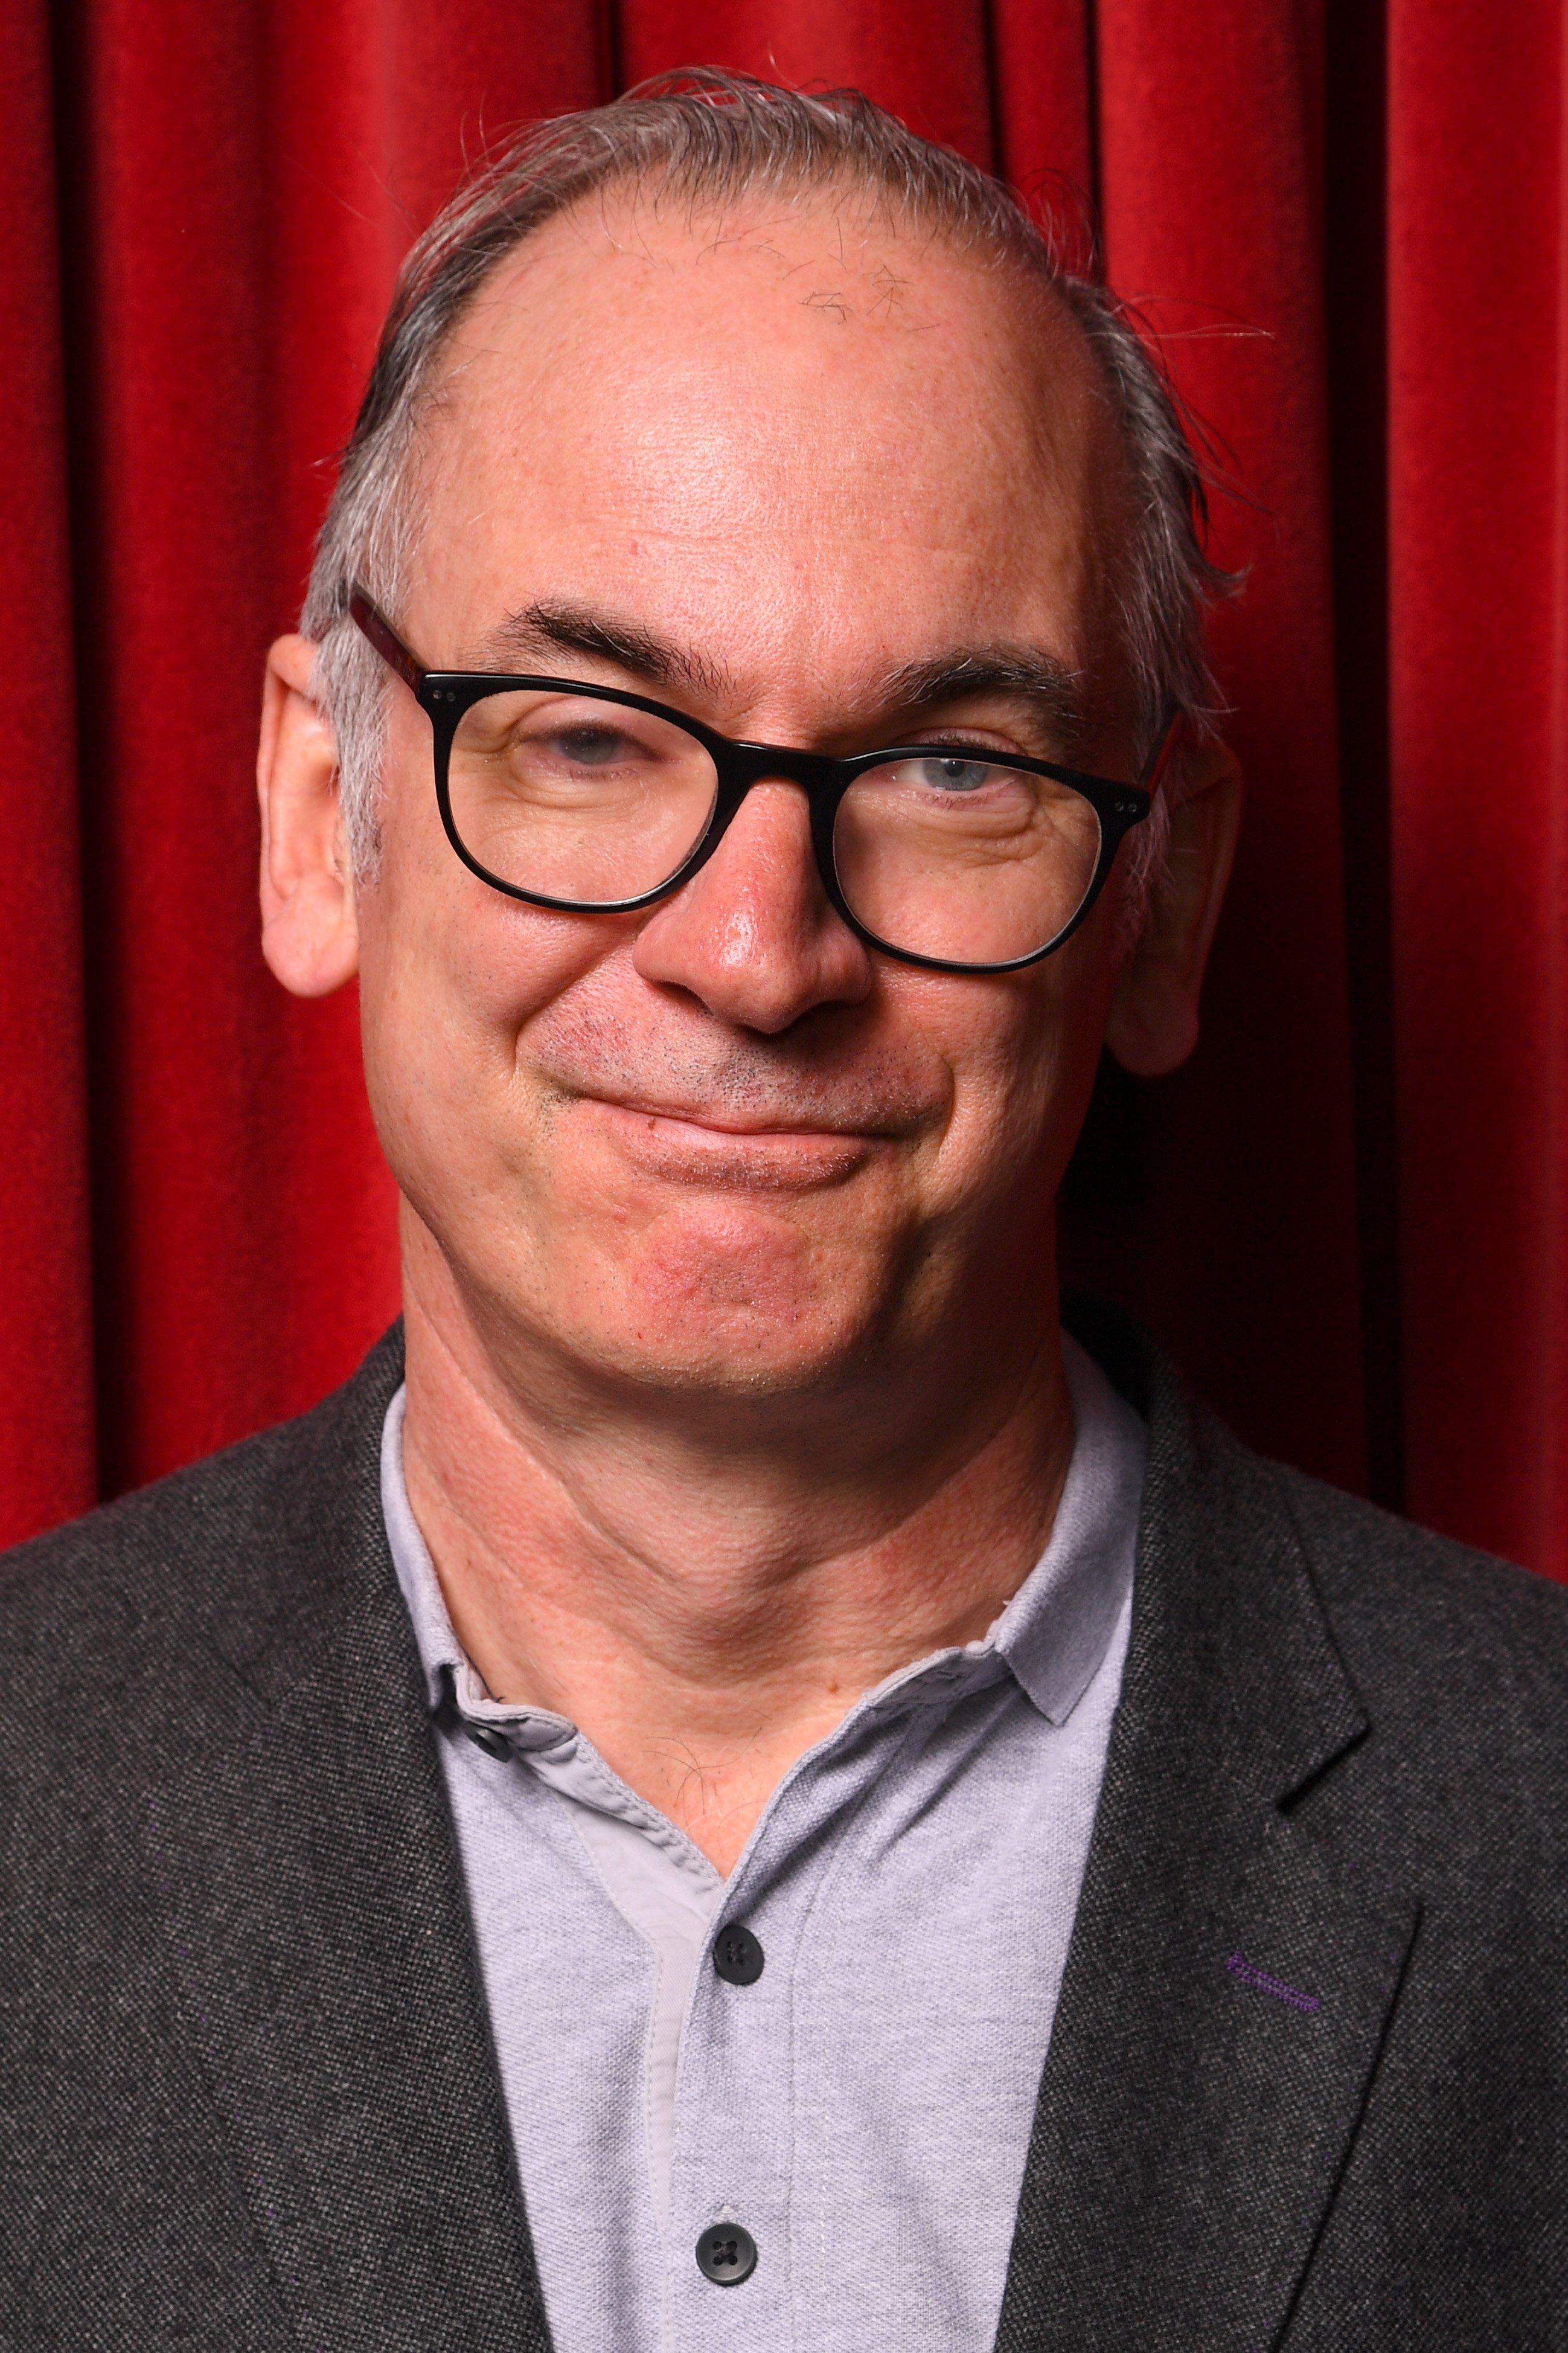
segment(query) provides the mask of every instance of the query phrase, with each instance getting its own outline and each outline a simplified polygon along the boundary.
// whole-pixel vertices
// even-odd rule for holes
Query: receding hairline
[[[1135,559],[1133,487],[1130,462],[1088,337],[1048,278],[1008,264],[1014,257],[980,254],[911,211],[874,200],[858,221],[873,240],[912,236],[921,255],[934,251],[963,277],[1006,288],[1027,389],[1013,391],[1024,463],[1055,475],[1071,501],[1072,531],[1083,551],[1086,620],[1096,652],[1082,677],[1063,675],[1035,648],[1030,677],[1021,651],[1005,662],[990,649],[965,650],[964,664],[994,683],[1009,669],[1013,684],[1052,717],[1057,757],[1077,749],[1089,733],[1092,703],[1112,717],[1133,689],[1115,610],[1120,577]],[[494,260],[427,361],[429,375],[403,478],[408,557],[414,569],[452,479],[446,467],[485,464],[506,406],[496,372],[482,371],[477,399],[464,398],[469,364],[488,349],[501,347],[499,378],[503,385],[507,359],[503,339],[477,329],[478,349],[463,341],[490,301],[507,316],[509,332],[529,314],[531,251],[583,231],[585,219],[603,228],[608,248],[594,237],[595,259],[626,249],[625,227],[669,193],[629,174],[613,189],[595,188],[542,222]],[[802,178],[796,188],[743,193],[683,206],[668,226],[700,254],[712,248],[707,232],[714,222],[735,225],[727,245],[743,244],[749,224],[763,237],[786,198],[795,218],[837,212],[834,190]],[[494,626],[468,644],[462,659],[479,668],[553,670],[545,654],[551,641],[619,660],[595,610],[585,643],[554,627],[556,602],[546,598],[552,626],[530,632],[527,623],[543,606],[491,617]],[[668,647],[647,659],[647,633],[622,620],[620,638],[644,640],[620,665],[637,674],[643,691],[663,692],[672,681],[689,686],[688,649],[673,660]],[[591,311],[595,297],[557,269],[544,300],[553,312],[546,333],[571,318],[574,301]],[[1065,470],[1057,462],[1062,437],[1041,429],[1048,416],[1066,420],[1070,452]],[[911,669],[902,682],[904,701],[931,699]],[[512,640],[541,638],[523,663]],[[526,405],[507,420],[527,432]],[[1052,385],[1071,386],[1068,401],[1052,400]],[[1044,314],[1054,322],[1048,345],[1038,328]],[[459,452],[455,460],[446,436],[455,426]],[[785,269],[806,285],[806,263]],[[647,258],[657,266],[662,256],[650,248]],[[1007,362],[995,355],[998,380]],[[711,679],[695,683],[711,691]]]
[[[1111,440],[1125,458],[1102,369],[1088,332],[1045,259],[975,227],[970,235],[915,200],[900,198],[846,158],[831,177],[812,178],[800,165],[790,165],[761,185],[712,189],[673,173],[626,166],[521,230],[468,289],[422,359],[416,401],[419,414],[441,402],[453,349],[502,279],[521,280],[549,255],[546,249],[593,224],[602,230],[605,247],[637,259],[636,243],[615,234],[644,214],[662,224],[670,199],[683,206],[677,222],[703,255],[733,244],[766,253],[766,227],[781,208],[797,220],[814,213],[846,226],[841,199],[864,207],[851,227],[870,248],[876,237],[956,266],[958,272],[1006,288],[1029,323],[1049,326],[1057,359],[1070,352],[1080,383],[1105,420]],[[904,289],[886,288],[880,307],[895,310]],[[846,269],[855,269],[870,257],[842,252]],[[790,264],[785,274],[804,273],[813,264],[805,259]],[[734,234],[701,235],[729,224]],[[643,256],[652,263],[659,259],[649,244]]]

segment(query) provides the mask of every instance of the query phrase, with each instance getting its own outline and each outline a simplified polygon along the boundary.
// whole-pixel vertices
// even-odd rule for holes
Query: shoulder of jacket
[[[136,1683],[140,1662],[170,1662],[188,1628],[234,1614],[264,1613],[279,1603],[310,1548],[311,1531],[326,1525],[353,1472],[363,1483],[381,1419],[401,1377],[401,1331],[394,1325],[349,1381],[305,1414],[239,1442],[150,1485],[0,1554],[0,1646],[6,1659],[5,1688],[16,1704],[83,1706]]]
[[[1292,1470],[1271,1464],[1268,1467],[1293,1520],[1323,1607],[1351,1673],[1373,1710],[1392,1699],[1455,1727],[1468,1724],[1500,1731],[1507,1721],[1558,1742],[1568,1701],[1568,1587],[1435,1532]]]

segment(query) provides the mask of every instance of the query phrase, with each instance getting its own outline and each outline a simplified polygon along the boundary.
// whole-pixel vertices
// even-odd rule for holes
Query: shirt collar
[[[860,1705],[889,1715],[940,1701],[946,1704],[1009,1672],[1040,1714],[1054,1725],[1065,1724],[1101,1663],[1131,1585],[1148,1442],[1145,1425],[1083,1349],[1064,1332],[1063,1352],[1075,1422],[1075,1443],[1049,1542],[1033,1570],[981,1641],[936,1653],[900,1670],[868,1694]],[[400,1385],[384,1416],[381,1456],[382,1503],[393,1562],[409,1615],[433,1709],[443,1705],[448,1681],[460,1713],[472,1721],[504,1720],[514,1741],[542,1747],[571,1736],[574,1728],[558,1715],[492,1701],[455,1634],[430,1554],[412,1512],[404,1475],[402,1440],[406,1391]]]
[[[1062,1349],[1075,1419],[1075,1443],[1050,1538],[1038,1563],[984,1640],[1004,1659],[1037,1709],[1055,1725],[1067,1721],[1101,1662],[1131,1584],[1147,1454],[1147,1427],[1084,1349],[1065,1332]]]

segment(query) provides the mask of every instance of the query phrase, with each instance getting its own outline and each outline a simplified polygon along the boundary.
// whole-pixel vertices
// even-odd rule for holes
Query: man
[[[1109,299],[1062,275],[999,187],[865,106],[702,78],[545,129],[443,217],[409,266],[325,531],[302,633],[272,649],[259,761],[265,952],[300,994],[359,979],[370,1097],[403,1200],[405,1322],[317,1412],[25,1550],[6,1571],[4,2343],[26,2348],[1543,2348],[1566,2343],[1563,1598],[1248,1456],[1132,1328],[1100,1312],[1059,1330],[1051,1210],[1103,1042],[1136,1072],[1184,1056],[1237,826],[1237,771],[1206,717],[1194,467],[1160,382]]]

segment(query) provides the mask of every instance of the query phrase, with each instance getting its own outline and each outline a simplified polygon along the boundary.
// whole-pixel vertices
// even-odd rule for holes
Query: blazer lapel
[[[1277,1475],[1188,1409],[1171,1377],[1153,1372],[1151,1453],[1129,1660],[1026,2169],[997,2351],[1259,2353],[1279,2341],[1356,2128],[1416,1925],[1416,1905],[1357,1830],[1357,1754],[1367,1723],[1332,1644]]]
[[[268,1602],[210,1630],[204,1686],[185,1702],[175,1764],[148,1810],[148,1870],[163,1894],[187,2028],[199,2047],[300,2344],[341,2353],[547,2353],[548,2335],[510,2152],[449,1817],[412,1642],[384,1544],[377,1475],[380,1419],[400,1374],[400,1350],[385,1345],[335,1405],[304,1425],[297,1454],[247,1501],[254,1542],[275,1556],[252,1582]]]

